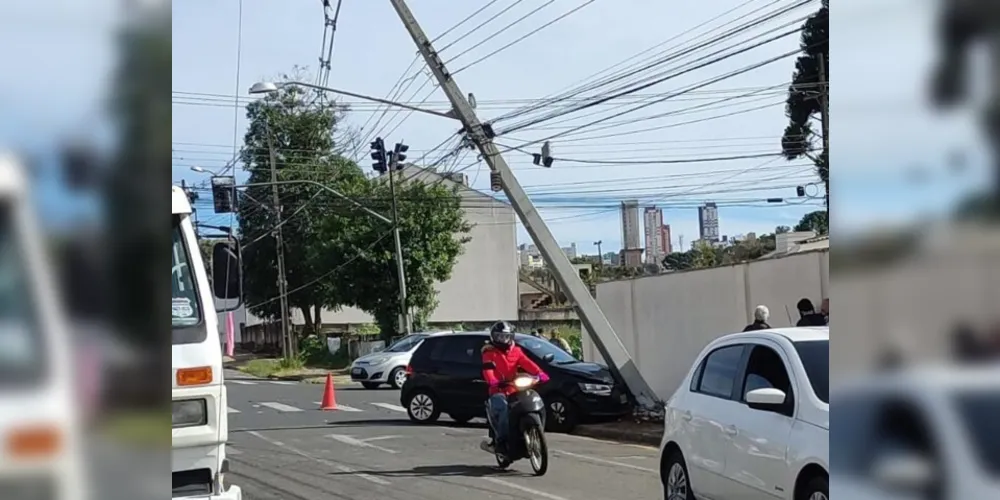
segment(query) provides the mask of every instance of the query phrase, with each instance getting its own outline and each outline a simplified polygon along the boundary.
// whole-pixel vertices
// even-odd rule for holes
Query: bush
[[[248,362],[240,368],[240,370],[256,377],[266,378],[280,369],[280,364],[281,360],[275,359],[255,359]]]
[[[336,369],[343,368],[349,365],[350,361],[348,356],[346,343],[342,343],[340,348],[336,354],[331,354],[328,347],[325,339],[315,335],[310,335],[300,341],[299,358],[297,361],[304,365],[312,367],[320,367]]]

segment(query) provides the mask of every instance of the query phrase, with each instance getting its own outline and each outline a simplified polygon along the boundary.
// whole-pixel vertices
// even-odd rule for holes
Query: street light
[[[285,87],[294,86],[309,88],[356,98],[411,110],[423,113],[446,118],[457,119],[452,111],[444,112],[420,108],[397,102],[356,93],[321,86],[305,82],[295,81],[274,82],[264,81],[253,84],[249,90],[249,94],[268,94],[273,93]]]

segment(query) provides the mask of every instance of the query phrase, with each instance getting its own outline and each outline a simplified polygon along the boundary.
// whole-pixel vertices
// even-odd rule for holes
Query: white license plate
[[[620,402],[625,405],[628,401],[627,395],[625,394],[621,394],[619,398],[620,398]]]
[[[359,375],[361,374],[363,370],[360,368],[355,368],[353,369],[352,370],[352,375]]]

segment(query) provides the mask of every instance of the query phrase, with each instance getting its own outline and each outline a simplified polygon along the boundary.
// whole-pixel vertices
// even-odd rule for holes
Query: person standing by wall
[[[816,326],[823,326],[827,325],[825,317],[816,312],[813,303],[807,298],[802,298],[797,304],[797,308],[800,314],[800,319],[795,325],[799,327]]]
[[[759,305],[755,308],[754,315],[754,321],[746,326],[743,331],[745,332],[752,331],[770,329],[771,327],[767,322],[769,318],[769,309],[764,305]]]
[[[549,339],[551,343],[557,346],[561,349],[572,355],[573,353],[569,343],[558,335],[557,331],[553,329],[550,333]]]

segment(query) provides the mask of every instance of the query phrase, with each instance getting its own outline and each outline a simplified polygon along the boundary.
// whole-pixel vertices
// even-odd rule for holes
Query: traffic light
[[[380,173],[384,173],[388,170],[387,163],[387,159],[383,139],[379,137],[371,143],[371,157],[374,161],[373,166],[374,170]]]
[[[391,167],[395,170],[399,170],[403,168],[403,163],[407,157],[404,153],[409,150],[409,146],[402,143],[397,143],[394,148],[394,150],[391,159]]]
[[[212,176],[211,181],[214,209],[215,213],[231,213],[234,211],[236,194],[235,180],[233,176]]]
[[[798,197],[804,197],[806,193],[805,191],[805,187],[803,186],[797,186],[796,189],[796,193]]]

